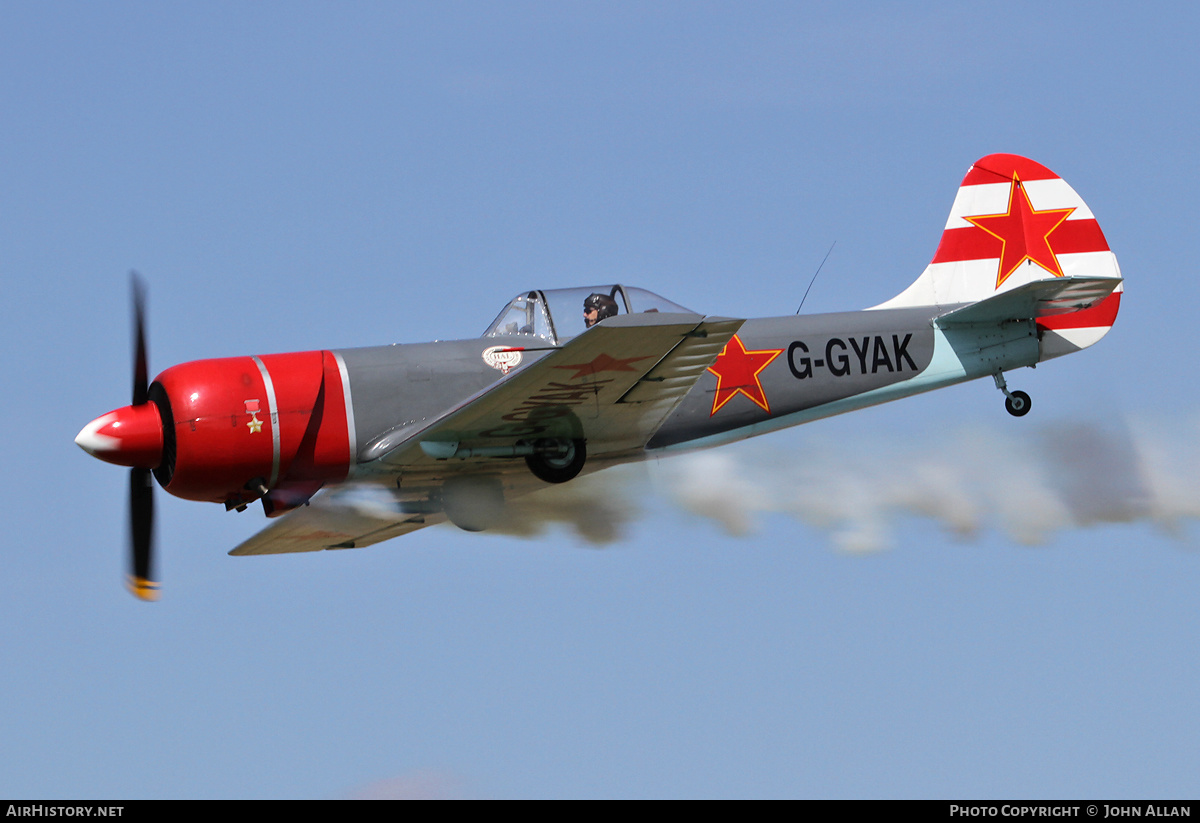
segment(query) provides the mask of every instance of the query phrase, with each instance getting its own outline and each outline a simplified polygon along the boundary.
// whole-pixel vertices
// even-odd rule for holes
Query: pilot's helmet
[[[584,313],[586,314],[594,310],[597,314],[596,320],[588,322],[598,322],[609,317],[615,316],[618,312],[618,307],[616,301],[610,296],[599,293],[593,293],[584,300]]]

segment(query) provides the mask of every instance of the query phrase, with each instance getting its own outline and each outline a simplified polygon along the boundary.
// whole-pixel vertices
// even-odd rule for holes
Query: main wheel
[[[1011,392],[1010,396],[1006,397],[1005,404],[1006,410],[1012,415],[1018,417],[1026,415],[1029,411],[1031,407],[1031,399],[1027,393],[1018,390]]]
[[[530,470],[538,478],[549,483],[564,483],[578,475],[586,461],[586,453],[585,440],[581,439],[559,441],[566,445],[566,449],[558,456],[539,454],[528,455],[525,459]]]

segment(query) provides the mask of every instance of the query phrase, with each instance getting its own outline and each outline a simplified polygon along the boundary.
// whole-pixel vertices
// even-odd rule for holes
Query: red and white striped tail
[[[934,259],[917,280],[896,297],[876,307],[880,309],[916,306],[948,306],[976,302],[1035,281],[1064,277],[1121,278],[1119,266],[1094,215],[1077,193],[1058,175],[1034,161],[1017,155],[993,154],[978,160],[968,171],[958,191]],[[1042,332],[1043,360],[1094,344],[1113,326],[1123,289],[1119,284],[1113,293],[1099,303],[1080,311],[1038,319]]]

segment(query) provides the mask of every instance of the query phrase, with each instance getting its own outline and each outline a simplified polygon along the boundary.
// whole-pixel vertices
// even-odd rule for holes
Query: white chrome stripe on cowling
[[[258,367],[263,378],[269,406],[269,423],[271,430],[273,451],[271,475],[267,485],[269,489],[274,487],[278,480],[281,456],[281,446],[279,428],[279,419],[272,379],[267,368],[262,360],[257,356],[251,356]]]
[[[345,405],[349,446],[349,473],[353,474],[357,459],[357,442],[354,418],[353,404],[347,367],[341,355],[336,352],[331,352],[337,364],[341,378]]]

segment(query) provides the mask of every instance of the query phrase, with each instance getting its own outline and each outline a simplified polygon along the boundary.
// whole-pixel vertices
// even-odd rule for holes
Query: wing
[[[288,513],[228,553],[237,556],[318,551],[325,549],[360,548],[442,522],[446,516],[436,512],[405,511],[406,506],[387,489],[379,486],[353,485],[332,490],[314,497],[310,504]]]
[[[491,458],[517,456],[519,444],[533,438],[557,437],[586,438],[590,457],[616,458],[640,450],[716,358],[744,320],[680,314],[648,313],[612,318],[465,401],[419,429],[403,428],[385,433],[360,451],[361,475],[448,474],[487,462],[489,471],[505,471]],[[382,485],[352,484],[317,495],[308,505],[290,512],[229,552],[233,555],[273,554],[366,546],[445,521],[446,516],[418,492],[410,497]],[[522,494],[544,486],[529,473],[522,460],[508,463],[521,477],[505,486],[508,494]]]
[[[619,457],[640,450],[722,350],[744,320],[671,313],[646,313],[612,317],[555,351],[480,392],[417,430],[406,428],[382,435],[359,452],[360,467],[364,474],[433,469],[439,460],[480,461],[495,457],[518,456],[520,444],[543,438],[586,438],[589,456]]]

